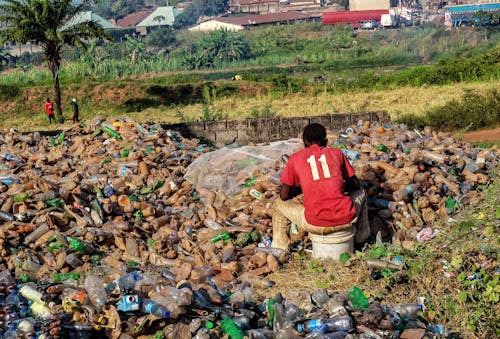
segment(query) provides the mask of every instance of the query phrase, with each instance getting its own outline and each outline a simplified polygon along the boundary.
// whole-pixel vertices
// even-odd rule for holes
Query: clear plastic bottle
[[[245,281],[249,283],[252,287],[267,288],[274,286],[274,282],[271,281],[266,278],[262,277],[259,276],[250,272],[245,272],[238,278],[242,281]]]
[[[349,331],[353,329],[353,322],[351,317],[343,317],[339,318],[319,319],[313,319],[297,325],[297,330],[300,332],[311,332],[320,328],[323,326],[326,326],[326,332],[343,331]]]
[[[419,304],[400,304],[393,307],[393,310],[398,313],[402,320],[415,320],[417,317],[418,312],[421,311],[423,306]]]
[[[192,291],[188,287],[176,288],[171,286],[159,285],[155,289],[157,293],[169,298],[172,302],[176,303],[182,306],[186,306],[191,304],[193,295]]]
[[[141,310],[146,313],[151,314],[160,318],[169,318],[170,316],[170,311],[164,306],[163,306],[156,302],[150,299],[143,299],[141,303]]]
[[[181,307],[182,306],[178,304],[170,298],[166,296],[164,296],[158,292],[154,291],[153,291],[148,294],[149,299],[159,304],[160,305],[165,307],[170,313],[169,317],[174,319],[179,317],[179,315],[183,314],[187,311]]]
[[[108,299],[104,286],[103,281],[98,277],[94,275],[90,275],[85,278],[84,286],[86,290],[90,300],[93,305],[99,308],[103,307],[106,303]]]
[[[19,311],[20,307],[20,300],[19,295],[17,290],[12,290],[12,292],[6,297],[5,302],[10,308],[17,312]]]
[[[3,335],[3,338],[6,339],[16,339],[18,338],[18,334],[15,325],[11,324],[8,329]]]

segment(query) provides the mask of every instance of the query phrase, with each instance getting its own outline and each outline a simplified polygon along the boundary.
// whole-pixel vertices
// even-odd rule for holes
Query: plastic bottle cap
[[[214,328],[214,323],[210,321],[206,321],[205,326],[207,329],[211,329]]]
[[[297,327],[297,331],[301,333],[303,332],[303,328],[302,324],[298,324]]]

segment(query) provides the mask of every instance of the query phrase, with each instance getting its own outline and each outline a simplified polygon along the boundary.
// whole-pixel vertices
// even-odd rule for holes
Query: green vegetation
[[[461,100],[453,100],[441,106],[431,108],[425,115],[418,116],[414,114],[408,114],[400,116],[397,120],[411,127],[418,127],[431,126],[446,131],[452,131],[465,128],[479,129],[493,126],[500,125],[500,92],[497,88],[493,88],[482,94],[476,93],[470,90],[466,90]]]
[[[107,37],[102,27],[91,22],[68,24],[76,15],[90,7],[92,0],[83,0],[75,4],[70,0],[62,0],[58,2],[29,0],[24,1],[18,0],[10,0],[0,3],[0,22],[6,26],[0,30],[0,43],[8,42],[27,43],[35,43],[41,46],[53,80],[55,108],[57,113],[62,120],[61,97],[59,75],[63,46],[77,46],[85,49],[85,39]]]

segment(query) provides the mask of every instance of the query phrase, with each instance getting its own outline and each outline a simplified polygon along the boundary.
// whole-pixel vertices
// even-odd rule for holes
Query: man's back
[[[300,185],[304,195],[304,204],[306,220],[311,224],[319,226],[334,226],[349,223],[354,217],[356,213],[355,209],[350,198],[344,194],[344,181],[355,175],[354,170],[340,150],[332,148],[322,147],[318,145],[312,145],[292,155],[281,178],[282,182],[292,187]]]

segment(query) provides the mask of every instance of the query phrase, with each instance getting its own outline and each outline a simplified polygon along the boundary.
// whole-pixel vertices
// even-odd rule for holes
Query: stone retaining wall
[[[250,142],[257,143],[269,142],[297,137],[303,130],[306,125],[310,123],[322,123],[327,129],[334,130],[339,130],[344,129],[356,123],[360,120],[364,120],[377,121],[382,123],[390,120],[389,114],[384,111],[371,112],[348,114],[328,114],[319,116],[297,117],[290,117],[250,118],[238,120],[227,120],[196,122],[170,125],[162,125],[164,128],[178,131],[186,137],[196,137],[220,147],[235,142],[244,145]]]

